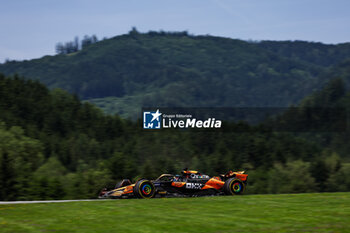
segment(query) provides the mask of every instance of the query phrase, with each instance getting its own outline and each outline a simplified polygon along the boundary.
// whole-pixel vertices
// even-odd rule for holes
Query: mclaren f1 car
[[[197,196],[220,195],[238,195],[243,193],[246,187],[248,175],[241,171],[234,172],[230,171],[224,174],[218,176],[210,177],[199,172],[185,169],[181,173],[181,175],[163,174],[154,180],[140,179],[135,183],[133,185],[127,178],[121,181],[111,190],[104,189],[99,193],[99,198],[151,198],[156,197]]]

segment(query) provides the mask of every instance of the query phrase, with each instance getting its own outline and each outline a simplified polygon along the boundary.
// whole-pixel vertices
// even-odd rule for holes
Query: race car
[[[139,179],[136,183],[132,184],[127,178],[119,182],[114,189],[110,190],[104,189],[99,193],[99,198],[148,198],[159,197],[196,196],[219,195],[238,195],[243,193],[247,184],[248,175],[241,171],[234,172],[230,171],[222,175],[211,177],[192,170],[184,169],[181,173],[181,175],[163,174],[155,180]]]

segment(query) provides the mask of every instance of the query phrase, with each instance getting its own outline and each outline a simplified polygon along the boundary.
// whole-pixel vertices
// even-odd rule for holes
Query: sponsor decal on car
[[[186,189],[201,189],[203,186],[203,184],[199,183],[186,183]]]

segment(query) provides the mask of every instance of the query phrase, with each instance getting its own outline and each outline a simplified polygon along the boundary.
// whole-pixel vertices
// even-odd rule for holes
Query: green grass
[[[85,233],[94,232],[220,232],[350,232],[350,193],[325,193],[323,194],[299,194],[277,195],[251,195],[193,198],[169,198],[145,200],[136,199],[130,200],[112,200],[92,202],[81,202],[34,204],[0,205],[0,232],[18,233],[23,232],[81,232]]]

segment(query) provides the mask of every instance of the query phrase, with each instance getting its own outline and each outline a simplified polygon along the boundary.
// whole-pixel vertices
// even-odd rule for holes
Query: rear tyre
[[[133,191],[133,194],[138,198],[143,198],[147,199],[151,198],[155,195],[155,191],[156,191],[154,186],[153,183],[148,180],[144,179],[140,180],[135,184]]]
[[[240,180],[235,178],[231,178],[227,180],[226,179],[224,186],[223,185],[223,190],[226,195],[238,195],[243,193],[245,189],[245,184]]]

